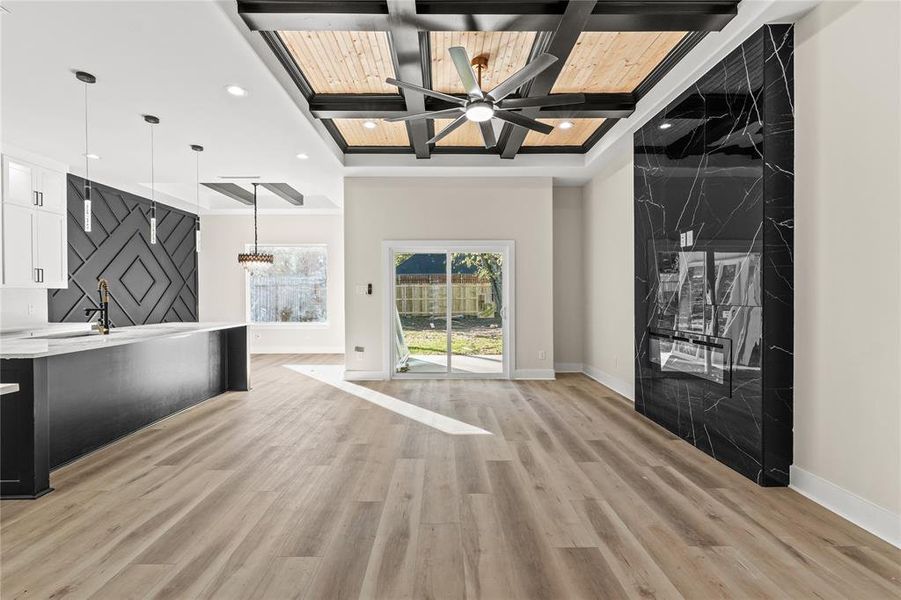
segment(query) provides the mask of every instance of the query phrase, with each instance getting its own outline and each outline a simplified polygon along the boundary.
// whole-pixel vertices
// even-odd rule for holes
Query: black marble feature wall
[[[792,453],[793,271],[793,27],[787,24],[763,27],[635,134],[635,284],[636,410],[761,485],[788,485]]]
[[[195,243],[195,215],[157,203],[157,244],[150,244],[150,200],[115,188],[96,183],[92,185],[92,232],[83,231],[83,179],[70,174],[67,185],[68,288],[48,291],[49,321],[54,322],[84,322],[92,319],[84,314],[84,308],[98,305],[97,278],[103,276],[109,281],[110,297],[110,318],[113,325],[122,326],[168,322],[197,321],[197,259]]]

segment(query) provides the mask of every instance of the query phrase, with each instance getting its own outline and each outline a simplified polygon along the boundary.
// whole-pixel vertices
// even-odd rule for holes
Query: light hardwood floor
[[[371,384],[372,388],[488,430],[493,436],[449,436],[281,366],[301,362],[333,362],[341,357],[260,356],[253,359],[255,389],[249,393],[228,393],[129,437],[53,474],[55,492],[39,500],[0,502],[1,598],[390,598],[899,598],[899,551],[790,490],[759,488],[633,412],[628,402],[582,375],[563,375],[556,382],[412,381]]]

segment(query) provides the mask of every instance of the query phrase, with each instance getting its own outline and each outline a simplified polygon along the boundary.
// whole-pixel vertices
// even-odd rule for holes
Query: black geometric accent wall
[[[793,192],[794,174],[793,29],[791,25],[764,26],[635,133],[635,326],[636,410],[730,467],[764,486],[788,485],[792,460],[793,398]]]
[[[114,326],[197,321],[197,261],[195,249],[195,215],[157,203],[157,245],[150,245],[150,201],[142,197],[97,183],[92,185],[92,232],[83,232],[83,179],[69,174],[67,198],[68,262],[68,288],[48,291],[49,317],[50,322],[85,322],[93,319],[84,315],[84,308],[98,305],[97,280],[102,276],[108,280],[110,292],[110,320]]]

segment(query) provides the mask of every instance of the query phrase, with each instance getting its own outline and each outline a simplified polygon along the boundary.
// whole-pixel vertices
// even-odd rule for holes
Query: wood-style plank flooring
[[[142,431],[52,474],[56,491],[40,500],[0,502],[1,598],[390,598],[899,598],[901,552],[788,489],[761,489],[634,413],[628,402],[582,375],[563,375],[556,382],[411,381],[371,384],[374,389],[493,432],[493,436],[454,436],[439,432],[283,367],[293,362],[336,362],[340,357],[260,356],[253,359],[255,389],[249,393],[228,393]]]

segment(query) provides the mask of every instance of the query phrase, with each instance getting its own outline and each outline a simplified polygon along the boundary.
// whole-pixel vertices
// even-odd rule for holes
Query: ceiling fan
[[[540,54],[518,71],[486,93],[481,90],[481,71],[487,67],[487,58],[481,56],[470,60],[464,47],[450,47],[449,53],[468,97],[461,98],[390,78],[386,79],[387,83],[403,89],[429,96],[458,105],[453,108],[384,119],[389,122],[408,121],[423,119],[450,118],[455,119],[428,141],[434,143],[444,138],[467,121],[478,122],[485,147],[490,148],[496,146],[496,138],[490,122],[493,118],[546,135],[552,131],[553,127],[513,111],[525,108],[579,104],[585,101],[584,95],[579,93],[553,94],[539,97],[511,98],[507,97],[557,61],[557,57],[547,53]],[[474,66],[478,71],[478,77],[473,70]]]

